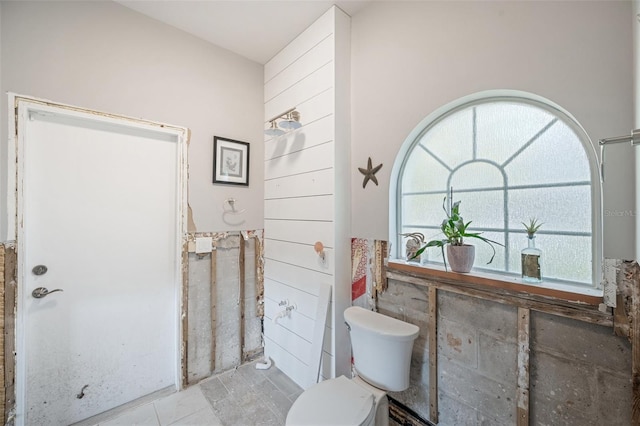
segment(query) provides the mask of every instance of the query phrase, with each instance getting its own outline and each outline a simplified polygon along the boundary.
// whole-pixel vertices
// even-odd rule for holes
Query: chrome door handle
[[[42,298],[54,292],[64,291],[61,289],[56,289],[49,291],[47,288],[43,287],[38,287],[32,291],[32,296],[35,298]]]

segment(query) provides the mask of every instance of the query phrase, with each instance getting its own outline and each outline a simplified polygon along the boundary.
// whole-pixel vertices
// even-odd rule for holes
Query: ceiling
[[[265,63],[308,27],[334,4],[352,16],[373,0],[349,0],[335,1],[313,0],[195,0],[115,0],[119,3],[138,12],[182,30],[261,64]]]

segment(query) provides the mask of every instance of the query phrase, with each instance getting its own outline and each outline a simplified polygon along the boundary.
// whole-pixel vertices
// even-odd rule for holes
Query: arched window
[[[484,243],[471,241],[476,247],[476,268],[517,276],[521,273],[520,251],[527,246],[526,232],[522,223],[534,218],[543,223],[537,234],[536,246],[543,251],[543,280],[560,281],[592,286],[600,272],[600,191],[597,161],[591,142],[584,131],[574,119],[550,102],[519,93],[506,96],[476,96],[474,100],[460,101],[454,106],[446,107],[424,120],[410,136],[396,162],[397,187],[392,189],[392,221],[391,230],[397,234],[396,256],[405,257],[405,240],[399,233],[421,232],[426,239],[441,238],[440,225],[445,216],[442,202],[451,187],[454,192],[454,201],[461,200],[460,211],[465,221],[472,221],[470,228],[488,238],[503,243],[504,247],[496,246],[497,254],[491,264],[485,264],[492,256],[491,248]],[[435,262],[442,263],[442,255],[439,249],[430,247],[423,256],[423,263]]]

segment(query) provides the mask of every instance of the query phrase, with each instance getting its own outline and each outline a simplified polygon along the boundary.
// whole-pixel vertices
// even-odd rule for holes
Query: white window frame
[[[597,290],[600,295],[602,289],[603,251],[602,214],[602,188],[600,174],[599,160],[593,143],[585,130],[575,118],[567,111],[553,102],[537,95],[521,91],[509,90],[491,90],[476,93],[453,101],[437,109],[427,116],[412,130],[403,143],[395,159],[390,178],[389,211],[389,241],[391,242],[390,257],[401,261],[403,238],[399,235],[400,223],[401,218],[398,212],[401,200],[400,180],[406,157],[415,145],[430,128],[445,117],[455,112],[473,105],[494,101],[511,101],[530,104],[548,111],[561,118],[576,134],[582,143],[589,162],[591,184],[590,188],[592,200],[592,281],[590,286],[575,284],[555,284],[551,281],[552,286],[581,293],[585,290]],[[496,275],[512,276],[496,271],[491,271]]]

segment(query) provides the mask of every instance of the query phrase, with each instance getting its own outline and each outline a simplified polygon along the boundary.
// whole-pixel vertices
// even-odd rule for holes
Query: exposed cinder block
[[[389,279],[388,290],[379,295],[378,304],[378,308],[379,312],[393,317],[416,325],[420,328],[421,332],[425,332],[428,328],[427,322],[428,320],[428,291],[426,287],[405,283],[397,282]]]
[[[470,297],[442,291],[438,291],[438,315],[444,318],[463,324],[471,324],[476,328],[487,334],[492,334],[503,339],[513,341],[517,341],[517,308],[513,306],[476,298]]]
[[[597,424],[597,414],[595,410],[595,401],[597,397],[596,372],[592,366],[579,360],[570,360],[534,350],[531,353],[530,384],[530,401],[534,424],[555,424],[574,425]]]
[[[477,424],[480,426],[512,426],[516,424],[515,419],[507,422],[502,421],[495,416],[490,413],[489,414],[478,411],[477,414],[478,418],[477,419]]]
[[[423,419],[429,419],[429,390],[428,383],[421,382],[413,377],[411,377],[411,384],[408,390],[400,392],[389,392],[389,395],[397,400],[402,402],[405,406],[410,406],[412,410],[419,414]],[[428,374],[426,378],[428,380]]]
[[[439,417],[438,426],[476,426],[478,423],[476,410],[462,402],[449,397],[446,393],[440,393],[438,397]]]
[[[616,337],[610,328],[531,310],[530,358],[530,425],[625,425],[631,423],[631,346],[627,339]],[[517,340],[518,321],[517,307],[438,290],[438,375],[439,425],[512,425],[516,424]],[[414,344],[411,369],[411,386],[406,391],[393,393],[394,397],[424,418],[429,419],[428,311],[427,287],[389,280],[389,290],[381,295],[378,302],[380,312],[419,325],[421,330]]]
[[[392,392],[390,395],[410,407],[422,417],[428,420],[429,416],[429,361],[428,338],[428,290],[424,287],[389,280],[388,290],[378,296],[378,312],[417,325],[420,329],[419,334],[414,343],[411,362],[410,381],[410,388],[401,392]]]
[[[424,379],[421,381],[426,384],[429,382],[429,335],[428,328],[424,330],[420,329],[420,333],[413,343],[413,351],[411,355],[411,360],[412,376],[413,374],[413,369],[421,368],[421,370],[415,372]]]
[[[468,368],[476,369],[478,361],[478,343],[477,330],[445,319],[438,319],[438,362],[440,363],[443,357],[449,361],[454,360],[463,364]]]
[[[631,346],[628,340],[615,336],[610,328],[538,312],[532,312],[531,319],[532,329],[531,333],[532,343],[539,351],[543,351],[567,358],[586,362],[612,370],[628,373],[631,369]]]
[[[517,344],[514,342],[509,342],[497,339],[492,335],[486,334],[480,331],[479,336],[478,365],[478,370],[484,375],[492,379],[505,384],[512,385],[517,375]]]
[[[410,369],[410,385],[407,390],[399,392],[390,392],[390,395],[410,407],[422,417],[428,420],[429,416],[429,359],[428,342],[420,335],[414,342],[413,350]]]
[[[499,422],[507,424],[515,423],[516,404],[515,399],[515,383],[508,385],[503,384],[484,376],[477,371],[452,362],[441,362],[439,357],[438,388],[440,392],[483,413],[488,416],[492,416]],[[439,407],[439,414],[443,421],[447,421],[453,414],[446,411],[443,407]]]
[[[630,425],[633,401],[632,384],[629,374],[618,374],[607,371],[598,371],[597,376],[597,394],[595,411],[598,413],[599,425],[611,424],[612,425]]]

